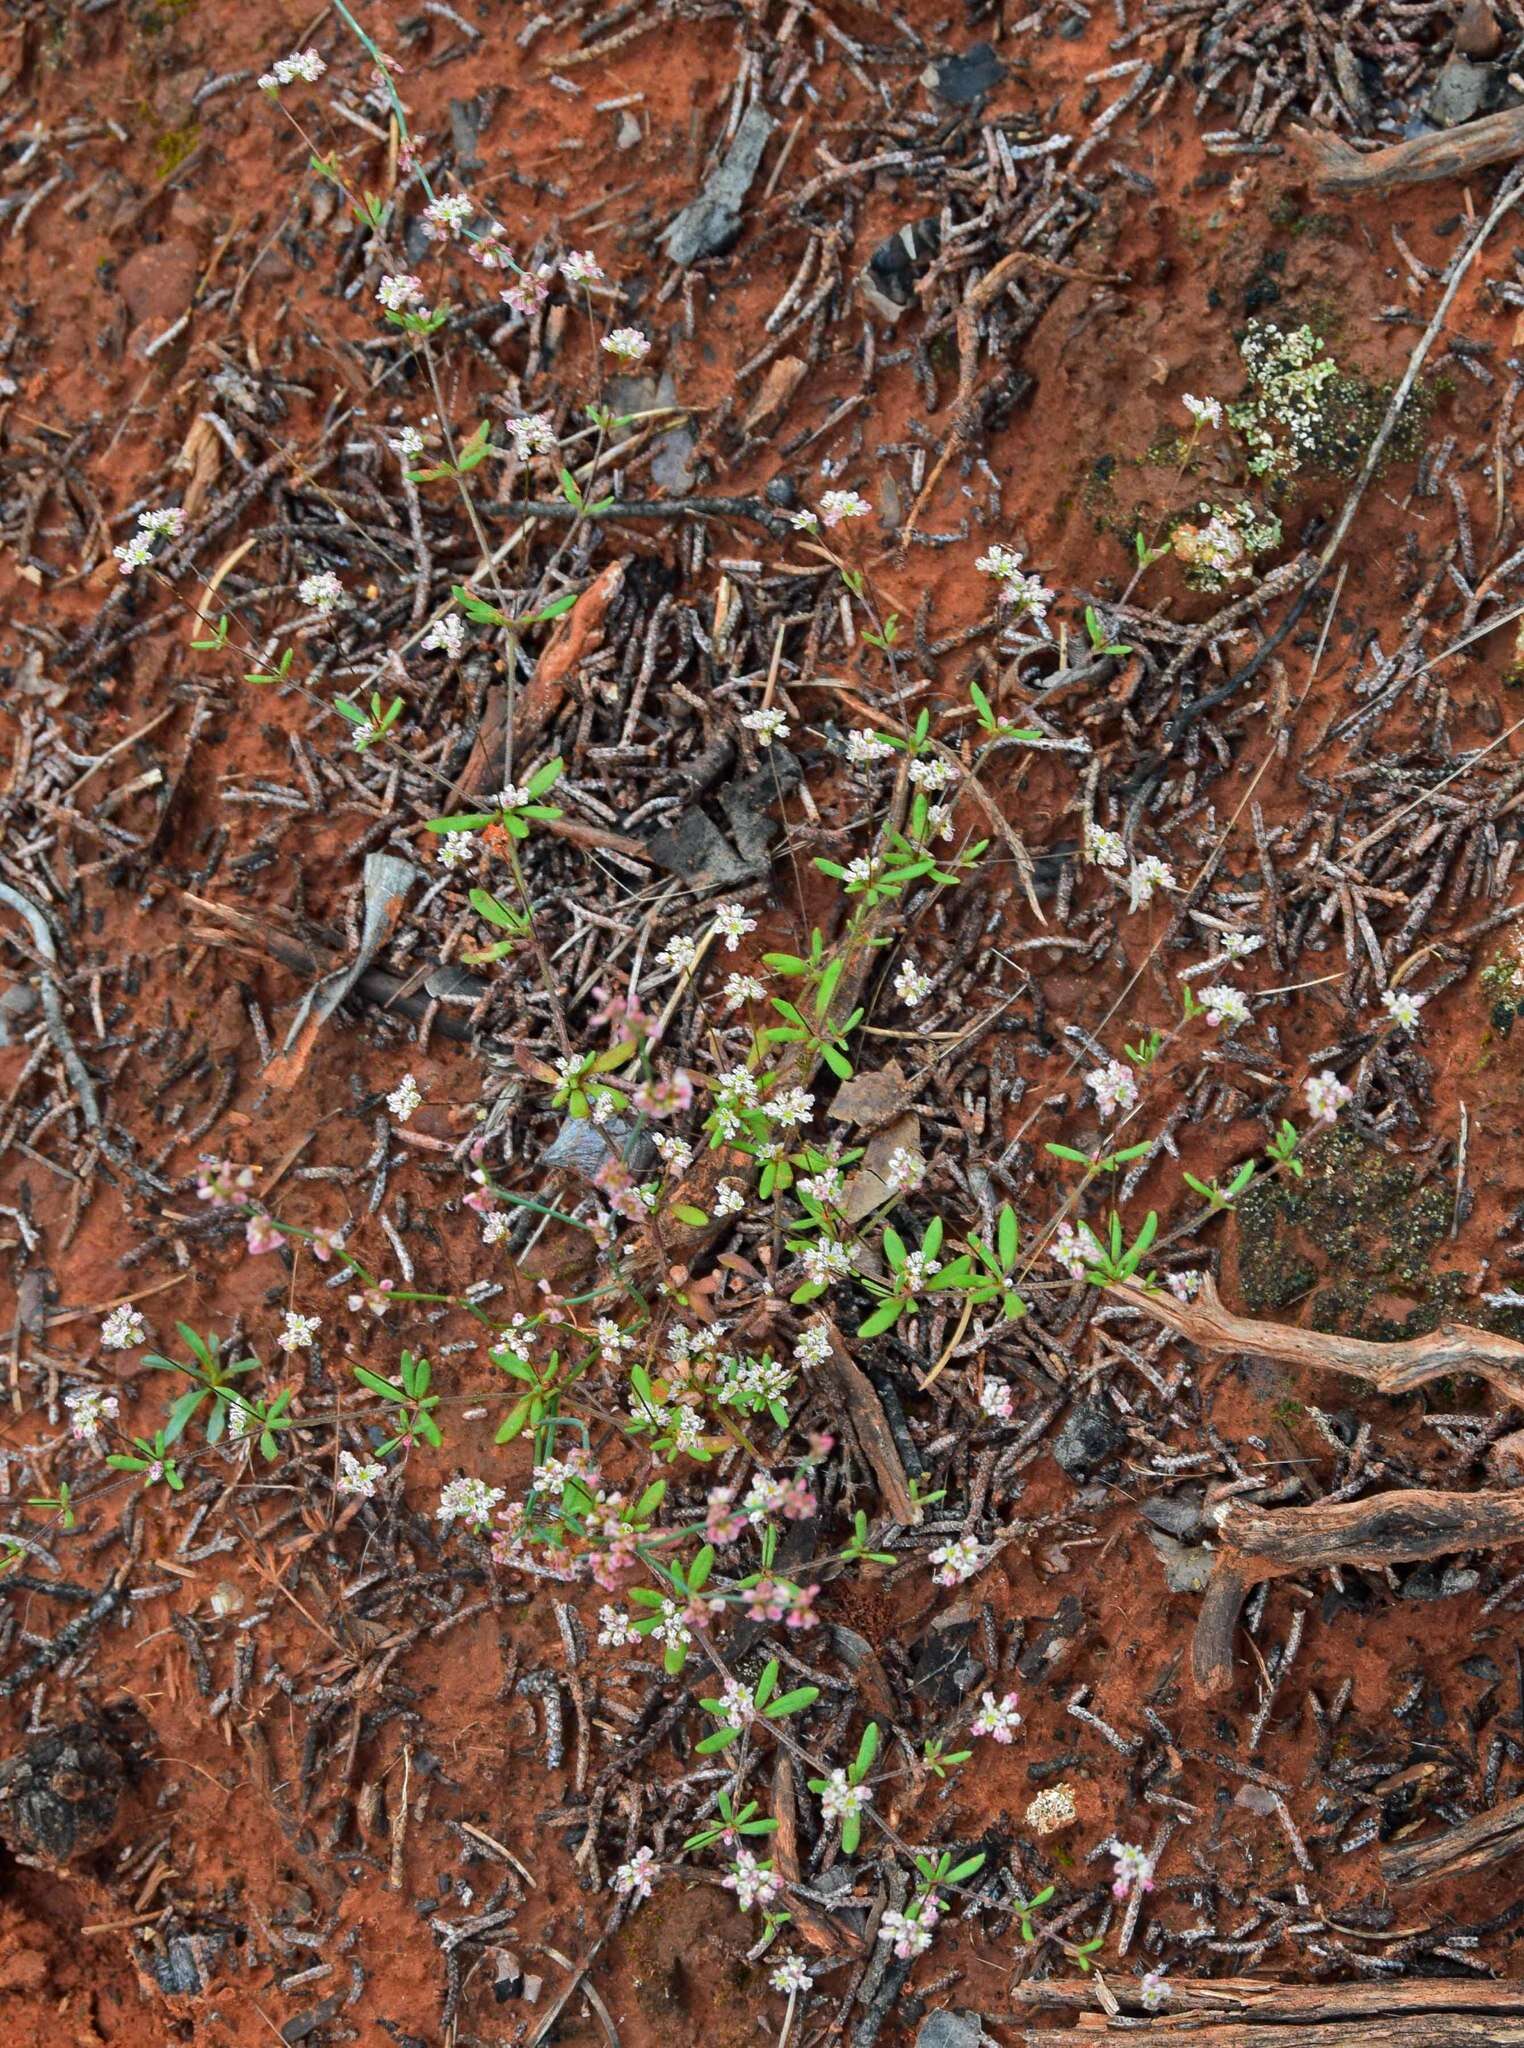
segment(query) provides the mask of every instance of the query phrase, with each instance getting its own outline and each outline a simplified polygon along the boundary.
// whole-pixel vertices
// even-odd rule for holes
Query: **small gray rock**
[[[1142,1502],[1141,1512],[1147,1522],[1181,1542],[1189,1544],[1198,1541],[1203,1531],[1202,1495],[1188,1492],[1172,1496],[1156,1496]]]
[[[1094,1403],[1080,1403],[1071,1410],[1055,1440],[1052,1454],[1056,1462],[1072,1477],[1087,1477],[1107,1460],[1125,1439],[1122,1431],[1103,1407]]]
[[[547,1166],[569,1170],[590,1181],[610,1162],[617,1145],[629,1166],[636,1172],[643,1171],[655,1156],[649,1138],[614,1116],[601,1126],[594,1125],[590,1119],[568,1117],[543,1157]]]
[[[1452,54],[1440,71],[1426,105],[1427,114],[1439,126],[1448,128],[1463,124],[1495,110],[1500,106],[1506,91],[1506,79],[1502,68],[1473,62],[1460,54]]]
[[[1211,1576],[1214,1562],[1214,1554],[1205,1548],[1187,1546],[1159,1528],[1149,1528],[1146,1533],[1163,1566],[1166,1583],[1171,1593],[1194,1594],[1203,1592]]]
[[[732,245],[740,229],[742,207],[776,123],[761,107],[753,103],[744,114],[728,152],[699,195],[671,222],[663,237],[672,260],[685,268],[706,256],[722,254]]]
[[[977,2016],[948,2009],[929,2012],[916,2035],[915,2048],[978,2048],[984,2033]]]

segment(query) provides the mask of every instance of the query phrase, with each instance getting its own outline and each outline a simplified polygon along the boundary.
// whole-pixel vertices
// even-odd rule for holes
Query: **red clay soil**
[[[0,450],[11,494],[48,480],[23,544],[0,554],[0,733],[12,763],[7,800],[27,786],[27,748],[45,714],[87,763],[119,746],[77,812],[41,806],[60,897],[78,890],[72,1024],[114,1112],[172,1194],[103,1173],[86,1188],[50,1156],[44,1135],[0,1160],[0,1234],[9,1246],[21,1362],[0,1449],[63,1442],[47,1376],[87,1361],[121,1376],[125,1427],[150,1426],[163,1389],[137,1355],[97,1351],[103,1306],[132,1293],[161,1339],[175,1319],[269,1343],[282,1309],[322,1291],[309,1258],[283,1266],[207,1236],[185,1189],[207,1146],[263,1168],[262,1193],[301,1190],[289,1213],[310,1228],[362,1210],[373,1120],[354,1111],[411,1070],[425,1087],[388,1194],[422,1229],[411,1238],[421,1273],[457,1291],[484,1270],[478,1220],[429,1167],[470,1128],[478,1099],[473,1052],[436,1034],[425,1048],[340,1016],[320,1036],[301,1078],[272,1092],[252,1054],[246,994],[282,1034],[303,981],[253,948],[211,948],[185,895],[210,834],[226,830],[225,875],[250,862],[241,908],[258,916],[300,902],[307,917],[342,929],[360,836],[373,824],[360,802],[269,832],[279,814],[222,799],[260,781],[290,783],[292,738],[309,724],[298,696],[250,692],[228,698],[198,733],[170,829],[129,881],[113,864],[115,827],[145,833],[155,818],[151,786],[110,804],[107,792],[181,756],[191,627],[169,609],[109,673],[62,674],[52,651],[91,623],[118,585],[91,520],[113,521],[177,448],[189,449],[183,489],[230,482],[233,454],[196,430],[197,392],[216,365],[274,367],[285,381],[279,433],[294,468],[379,402],[334,341],[378,331],[331,287],[345,226],[337,208],[295,230],[307,145],[282,124],[248,79],[205,97],[209,78],[258,69],[314,33],[342,76],[361,78],[332,16],[221,0],[31,10],[0,41],[7,187],[33,135],[78,134],[46,160],[63,174],[24,221],[11,214],[5,300],[26,309],[4,368]],[[490,1600],[405,1543],[395,1568],[443,1575],[407,1629],[370,1618],[353,1507],[258,1475],[207,1522],[232,1540],[203,1556],[186,1509],[139,1510],[117,1480],[91,1494],[72,1535],[36,1519],[67,1577],[96,1589],[132,1555],[131,1598],[95,1635],[93,1651],[3,1703],[4,1747],[37,1722],[130,1701],[143,1720],[119,1833],[66,1874],[0,1861],[0,2038],[9,2048],[256,2048],[272,2038],[522,2044],[601,1938],[611,1901],[557,1809],[585,1807],[567,1761],[547,1765],[542,1705],[524,1675],[562,1668],[557,1600],[596,1625],[590,1589],[508,1578]],[[1395,380],[1419,329],[1366,316],[1410,294],[1391,226],[1421,262],[1441,266],[1482,197],[1443,184],[1319,221],[1295,159],[1220,158],[1204,150],[1187,95],[1127,139],[1142,189],[1115,185],[1025,346],[1035,393],[979,445],[1003,492],[1002,533],[1060,590],[1114,592],[1126,576],[1106,529],[1169,508],[1176,479],[1152,452],[1183,391],[1230,392],[1241,383],[1234,329],[1267,278],[1281,304],[1324,312],[1342,350],[1376,380]],[[1354,1692],[1336,1738],[1341,1750],[1442,1780],[1471,1771],[1472,1728],[1510,1733],[1503,1792],[1519,1777],[1516,1609],[1480,1615],[1480,1591],[1431,1607],[1386,1597],[1309,1607],[1294,1706],[1271,1717],[1253,1764],[1283,1788],[1317,1874],[1302,1873],[1262,1786],[1200,1762],[1177,1759],[1160,1790],[1208,1816],[1164,1857],[1152,1906],[1176,1931],[1194,1920],[1192,1854],[1244,1900],[1304,1884],[1321,1914],[1324,1957],[1342,1940],[1378,1969],[1382,1942],[1489,1919],[1512,1886],[1485,1875],[1432,1886],[1362,1938],[1385,1898],[1375,1843],[1338,1855],[1316,1812],[1319,1734],[1304,1693]],[[1115,1834],[1150,1842],[1169,1809],[1131,1807],[1118,1756],[1066,1710],[1083,1686],[1086,1706],[1129,1740],[1163,1711],[1180,1745],[1240,1756],[1254,1673],[1231,1702],[1197,1702],[1186,1681],[1194,1599],[1166,1594],[1126,1480],[1075,1504],[1075,1483],[1044,1454],[1024,1475],[1026,1536],[980,1578],[970,1616],[1030,1640],[1074,1596],[1086,1627],[1074,1657],[1024,1689],[1022,1738],[945,1787],[908,1770],[884,1795],[885,1818],[920,1839],[1018,1829],[1037,1788],[1031,1765],[1067,1758],[1080,1848]],[[690,196],[736,52],[714,20],[677,18],[551,83],[582,24],[515,46],[528,10],[466,6],[484,33],[451,29],[450,9],[380,11],[416,127],[449,132],[449,101],[491,94],[476,190],[526,247],[541,237],[595,247],[611,277],[649,263],[651,236]],[[775,2031],[782,2014],[714,1874],[677,1875],[597,1954],[591,1977],[624,2048],[704,2039],[722,2048]],[[1402,549],[1415,520],[1453,521],[1452,498],[1408,499],[1413,469],[1397,465],[1368,492],[1322,668],[1309,683],[1315,633],[1286,644],[1265,679],[1267,711],[1217,800],[1220,822],[1267,757],[1256,795],[1267,829],[1297,825],[1309,800],[1296,772],[1311,739],[1346,713],[1354,653],[1410,600]],[[667,336],[661,364],[700,418],[730,395],[806,245],[783,200],[861,109],[864,88],[833,44],[779,190],[735,254],[652,311]],[[1485,1057],[1486,1003],[1473,981],[1431,1011],[1429,1131],[1469,1130],[1476,1199],[1443,1263],[1466,1276],[1462,1295],[1505,1283],[1495,1244],[1524,1194],[1516,1066]],[[1436,1470],[1433,1435],[1409,1409],[1295,1385],[1270,1368],[1202,1366],[1205,1421],[1271,1461],[1329,1456],[1306,1405],[1375,1416],[1385,1457]],[[1162,902],[1093,968],[1038,954],[1033,970],[1050,1014],[1096,1032],[1126,989],[1126,1036],[1169,1026],[1179,1002],[1151,946],[1170,913]],[[1026,37],[991,111],[1040,109],[1050,127],[1084,132],[1095,88],[1085,77],[1112,62],[1110,8],[1071,36]],[[978,534],[898,559],[876,535],[883,587],[934,639],[986,604]],[[857,323],[849,321],[760,444],[714,486],[740,495],[760,489],[780,466],[772,449],[861,389]],[[914,1975],[929,2003],[1003,2011],[1022,1945],[953,1929]],[[831,1617],[872,1641],[905,1643],[957,1599],[919,1573],[839,1580]],[[925,404],[910,360],[878,372],[866,403],[804,462],[851,452],[842,481],[871,470]],[[475,1949],[447,2031],[440,1929],[499,1899],[509,1910],[494,1941],[544,1982],[537,2004],[494,1997],[490,1953]],[[997,789],[1033,850],[1076,832],[1075,774],[1062,756],[1032,756]],[[1456,745],[1485,744],[1513,716],[1500,692],[1508,635],[1452,666],[1445,714]],[[1497,391],[1450,371],[1427,432],[1470,449],[1487,435]],[[1484,259],[1457,299],[1455,326],[1506,356],[1515,315],[1487,291],[1507,259]],[[1342,1029],[1332,986],[1288,1011],[1275,1058],[1296,1071]],[[342,1303],[322,1302],[331,1385],[394,1339]],[[844,261],[853,269],[906,216],[906,194],[865,180]],[[617,1731],[642,1706],[642,1685],[596,1648],[583,1671],[602,1725]],[[321,138],[358,182],[386,172],[385,132],[330,114]],[[74,1612],[39,1593],[11,1590],[7,1670]],[[451,1395],[472,1395],[490,1379],[453,1314],[428,1331]],[[658,1749],[610,1795],[626,1805],[631,1844],[682,1764]],[[1258,1143],[1256,1125],[1204,1120],[1185,1162],[1202,1178]],[[1174,619],[1208,617],[1219,603],[1154,570],[1147,601]],[[303,1770],[313,1688],[335,1688],[323,1738],[340,1752],[316,1777]],[[26,1100],[31,1047],[0,1047],[0,1119]],[[967,487],[953,464],[920,523],[955,528]],[[567,2000],[558,2038],[606,2039],[605,2022],[578,1994]],[[1491,533],[1488,479],[1460,466],[1458,480],[1477,533]],[[1421,1680],[1424,1762],[1390,1710]],[[1145,1117],[1171,1103],[1180,1080],[1167,1059],[1145,1077]],[[1264,1641],[1282,1641],[1300,1588],[1271,1591]],[[1511,1930],[1487,1937],[1480,1959],[1505,1975],[1520,1964]],[[202,1988],[166,1992],[152,1970],[175,1950]],[[1326,1967],[1293,1943],[1261,1966],[1282,1977]],[[1168,1161],[1138,1194],[1183,1215]],[[961,47],[916,0],[904,11],[936,47]],[[631,101],[642,133],[633,149],[600,101]],[[22,927],[10,920],[7,972],[29,977]],[[1013,891],[996,944],[1031,935]],[[491,1454],[498,1483],[521,1485],[520,1449]],[[851,1987],[851,1957],[827,1980],[821,2018]],[[352,1242],[383,1264],[387,1246],[365,1217]],[[467,353],[457,418],[488,370]],[[1201,1974],[1241,1966],[1235,1954],[1201,1952]],[[1039,1166],[1032,1203],[1066,1184]],[[438,1475],[419,1477],[417,1503],[431,1513]],[[137,736],[164,710],[174,722],[151,743]]]

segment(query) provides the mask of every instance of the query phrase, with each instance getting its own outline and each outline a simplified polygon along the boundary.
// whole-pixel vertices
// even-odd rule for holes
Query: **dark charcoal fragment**
[[[119,1757],[88,1724],[76,1724],[38,1736],[0,1766],[0,1837],[12,1851],[50,1865],[60,1865],[95,1849],[110,1838],[116,1824],[124,1773]]]
[[[1067,1417],[1054,1442],[1052,1455],[1061,1468],[1073,1477],[1086,1477],[1100,1467],[1125,1441],[1125,1435],[1106,1410],[1097,1404],[1083,1403],[1076,1406]]]
[[[963,53],[942,60],[933,67],[927,80],[940,98],[951,105],[963,107],[979,105],[1002,81],[1006,72],[990,43],[980,42],[972,45]]]
[[[985,1667],[972,1648],[976,1634],[976,1623],[967,1617],[967,1608],[960,1606],[937,1618],[911,1647],[911,1684],[918,1697],[927,1705],[944,1712],[958,1706],[985,1676]]]

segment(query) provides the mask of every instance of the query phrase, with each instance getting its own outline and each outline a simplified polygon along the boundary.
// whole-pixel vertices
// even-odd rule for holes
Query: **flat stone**
[[[1435,124],[1446,128],[1461,125],[1493,111],[1501,104],[1506,90],[1506,80],[1500,68],[1473,62],[1462,54],[1452,54],[1441,70],[1426,102],[1426,111]]]
[[[742,208],[776,123],[761,107],[753,103],[743,116],[729,150],[696,199],[672,220],[663,237],[672,260],[685,268],[705,257],[724,253],[734,242],[741,226]]]
[[[978,2048],[982,2037],[982,2028],[976,2016],[947,2009],[929,2012],[916,2035],[915,2048]]]
[[[1146,1521],[1182,1543],[1192,1543],[1199,1539],[1203,1529],[1202,1500],[1199,1494],[1183,1493],[1172,1496],[1156,1496],[1142,1502],[1141,1512]]]
[[[1161,1562],[1167,1587],[1172,1593],[1197,1594],[1204,1592],[1213,1570],[1214,1553],[1204,1547],[1183,1544],[1161,1529],[1149,1528],[1147,1532],[1150,1543]]]

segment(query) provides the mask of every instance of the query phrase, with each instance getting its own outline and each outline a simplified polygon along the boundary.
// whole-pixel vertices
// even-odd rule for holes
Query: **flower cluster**
[[[122,1350],[134,1348],[148,1341],[148,1331],[141,1313],[135,1306],[125,1303],[111,1310],[102,1322],[100,1340],[103,1349]]]
[[[186,525],[186,514],[181,507],[148,508],[138,515],[137,530],[127,542],[116,547],[113,551],[119,562],[121,575],[129,575],[152,560],[154,541],[166,538],[178,538]]]
[[[257,82],[263,90],[278,92],[279,88],[300,79],[314,84],[327,69],[324,59],[315,50],[303,49],[276,60],[270,70],[260,75]]]

